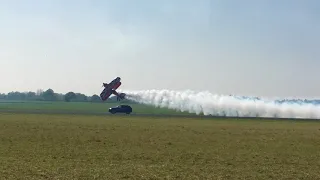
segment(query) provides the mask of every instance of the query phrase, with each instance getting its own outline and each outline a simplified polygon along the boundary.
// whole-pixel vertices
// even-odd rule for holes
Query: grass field
[[[108,112],[108,108],[122,104],[121,102],[117,103],[101,103],[79,102],[44,102],[38,101],[32,102],[28,101],[24,102],[18,102],[11,101],[7,102],[0,102],[0,111],[24,111],[28,112],[28,111],[32,112],[36,111],[57,112],[78,112],[99,113]],[[157,108],[141,104],[130,104],[133,109],[133,114],[183,114],[187,115],[192,113],[183,112],[179,112],[174,110],[163,108]]]
[[[298,121],[300,122],[289,121],[218,119],[166,118],[149,118],[122,116],[91,116],[69,115],[21,114],[1,113],[0,118],[0,179],[193,179],[295,179],[320,179],[320,127],[318,122]]]

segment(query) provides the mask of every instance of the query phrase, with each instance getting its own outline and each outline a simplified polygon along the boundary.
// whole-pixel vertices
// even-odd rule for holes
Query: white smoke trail
[[[309,103],[293,103],[288,101],[284,101],[280,103],[273,100],[267,100],[243,98],[234,96],[218,95],[212,94],[209,92],[196,92],[188,90],[186,91],[156,90],[146,90],[142,91],[122,91],[127,94],[126,98],[133,101],[140,103],[177,110],[185,112],[208,115],[228,116],[245,117],[268,117],[291,118],[309,118],[316,119],[320,118],[320,106]]]

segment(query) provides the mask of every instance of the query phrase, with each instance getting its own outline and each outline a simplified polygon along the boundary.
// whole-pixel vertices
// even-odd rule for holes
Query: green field
[[[33,112],[37,111],[52,112],[66,112],[98,113],[108,112],[108,108],[122,104],[121,102],[117,103],[101,103],[79,102],[43,102],[39,101],[29,102],[31,101],[21,102],[8,101],[6,102],[0,102],[0,111],[20,111]],[[167,114],[165,115],[172,114],[185,114],[187,115],[192,113],[182,112],[164,108],[158,108],[141,104],[130,104],[133,109],[133,114]]]
[[[0,173],[2,179],[193,179],[320,179],[320,127],[318,122],[298,121],[284,121],[215,119],[209,120],[186,118],[154,118],[122,116],[98,116],[30,114],[1,113],[0,118]]]

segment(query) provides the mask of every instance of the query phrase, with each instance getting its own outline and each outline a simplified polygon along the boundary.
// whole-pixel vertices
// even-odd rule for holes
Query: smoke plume
[[[208,115],[221,116],[246,117],[267,117],[290,118],[309,118],[316,119],[320,118],[320,106],[314,102],[303,100],[268,100],[255,97],[245,97],[221,95],[213,94],[209,92],[180,91],[162,90],[145,90],[143,91],[123,91],[127,94],[126,98],[135,102],[150,105],[157,107],[163,107],[180,111],[185,112]]]

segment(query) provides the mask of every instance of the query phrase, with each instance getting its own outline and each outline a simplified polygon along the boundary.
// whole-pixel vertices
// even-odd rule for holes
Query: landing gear
[[[118,101],[119,101],[125,98],[125,93],[120,93],[119,95],[118,93],[117,100]]]

